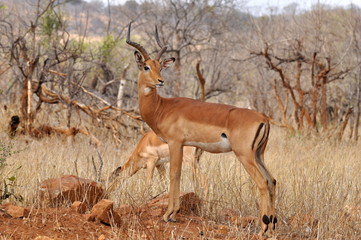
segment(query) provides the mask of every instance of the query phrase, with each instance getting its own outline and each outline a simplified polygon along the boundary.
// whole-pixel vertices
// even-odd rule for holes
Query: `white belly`
[[[194,146],[199,148],[205,151],[212,153],[219,153],[230,152],[232,149],[229,141],[228,138],[224,137],[221,137],[219,142],[203,143],[205,142],[185,142],[185,145],[190,146]]]

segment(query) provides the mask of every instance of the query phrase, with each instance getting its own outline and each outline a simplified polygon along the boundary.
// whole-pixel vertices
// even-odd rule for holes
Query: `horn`
[[[151,59],[150,58],[148,54],[144,48],[145,47],[143,47],[139,44],[130,40],[131,23],[133,22],[130,22],[129,24],[127,36],[126,41],[126,43],[132,46],[138,50],[142,55],[144,57],[144,61],[149,60],[147,59]]]
[[[157,26],[155,26],[155,34],[156,40],[158,44],[161,49],[158,53],[156,59],[157,60],[159,61],[161,56],[162,56],[163,53],[167,50],[167,46],[162,46],[161,42],[160,44],[160,40],[159,38]]]

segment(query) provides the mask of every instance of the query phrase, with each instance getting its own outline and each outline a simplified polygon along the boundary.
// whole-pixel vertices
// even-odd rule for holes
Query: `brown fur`
[[[130,177],[142,169],[147,169],[147,179],[149,185],[153,177],[155,167],[163,180],[165,177],[165,169],[164,165],[169,161],[169,149],[167,144],[161,141],[157,135],[152,131],[147,131],[142,137],[138,143],[136,147],[124,165],[116,168],[109,177],[108,180],[109,182],[113,182],[115,178],[121,175],[124,177]],[[200,181],[199,184],[205,194],[208,192],[207,179],[202,172],[199,172],[198,167],[198,162],[199,156],[196,156],[196,149],[193,147],[189,147],[185,146],[184,149],[184,154],[183,159],[186,164],[192,169],[193,176],[193,180],[198,188],[198,180]]]
[[[165,69],[175,60],[171,58],[160,61],[151,59],[143,60],[141,53],[135,51],[135,59],[140,70],[138,80],[139,107],[142,118],[152,129],[156,134],[168,143],[170,154],[170,184],[168,208],[163,217],[163,221],[175,221],[176,215],[180,208],[179,200],[181,168],[183,157],[183,146],[194,146],[210,152],[217,153],[233,151],[259,188],[261,200],[260,206],[261,234],[267,231],[270,224],[272,230],[277,222],[275,211],[275,188],[274,179],[265,166],[263,158],[268,139],[270,126],[268,117],[255,111],[222,104],[208,103],[186,98],[164,98],[158,95],[156,87],[165,81],[160,74],[161,69]],[[252,149],[252,145],[258,146]],[[128,35],[130,31],[129,26]]]

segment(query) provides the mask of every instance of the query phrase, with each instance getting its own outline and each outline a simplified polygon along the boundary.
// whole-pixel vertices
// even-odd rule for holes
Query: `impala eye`
[[[147,66],[144,66],[144,70],[147,71],[151,69]]]

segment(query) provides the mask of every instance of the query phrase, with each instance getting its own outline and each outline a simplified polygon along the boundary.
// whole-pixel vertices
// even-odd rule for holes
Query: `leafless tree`
[[[335,19],[326,16],[326,13],[322,6],[316,6],[313,10],[302,15],[295,15],[291,17],[287,15],[270,17],[269,22],[255,21],[255,28],[258,33],[259,38],[260,50],[250,50],[253,55],[263,58],[267,68],[273,73],[268,76],[273,88],[273,94],[280,112],[282,124],[292,130],[302,131],[304,128],[318,130],[318,121],[325,131],[328,127],[327,115],[331,97],[333,84],[348,77],[353,66],[346,66],[343,64],[346,60],[346,55],[350,50],[349,44],[344,44],[343,40],[339,42],[335,41],[333,36],[338,35],[340,39],[344,39],[345,30],[338,24],[339,29],[334,31],[328,31],[323,29],[329,29],[327,24],[334,23]],[[280,23],[276,28],[270,24]],[[335,24],[332,28],[336,29]]]

